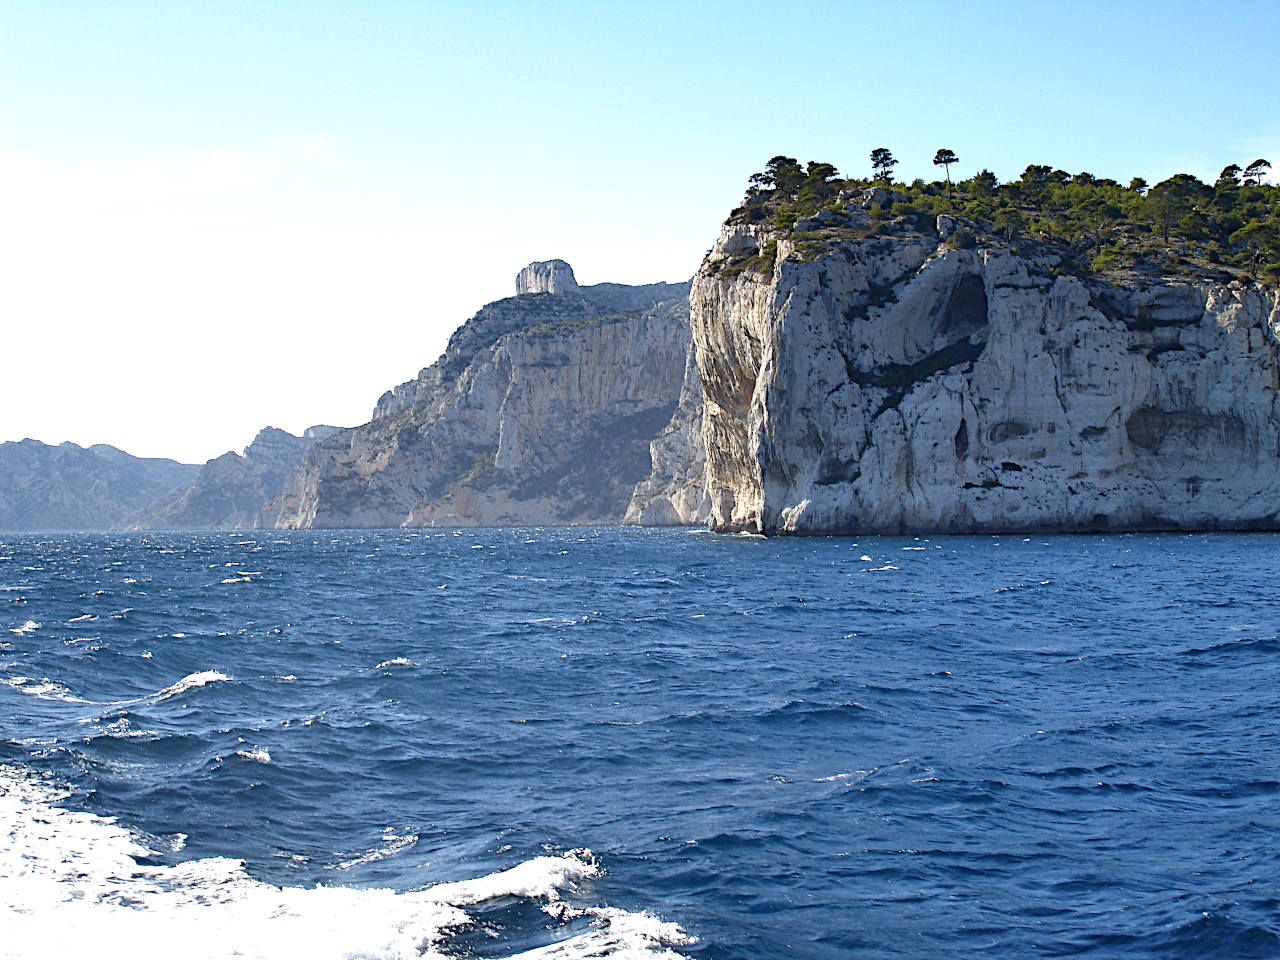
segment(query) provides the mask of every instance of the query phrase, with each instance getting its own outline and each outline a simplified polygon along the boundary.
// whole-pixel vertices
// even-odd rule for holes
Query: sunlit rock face
[[[710,526],[715,530],[771,533],[1271,529],[1280,527],[1280,412],[1277,402],[1280,308],[1276,291],[1245,283],[1177,282],[1152,278],[1112,285],[1061,274],[1052,257],[1021,258],[1000,243],[955,250],[943,241],[954,224],[940,223],[937,237],[913,233],[855,238],[824,246],[816,255],[781,237],[773,260],[758,270],[726,271],[722,265],[762,247],[768,232],[757,226],[727,225],[692,284],[690,312],[694,351],[704,399],[701,422]]]
[[[681,393],[689,347],[686,284],[578,286],[567,263],[551,261],[526,267],[517,280],[518,296],[487,305],[455,332],[444,355],[415,379],[384,394],[368,424],[338,433],[312,447],[258,520],[261,525],[284,527],[380,527],[620,523],[636,485],[651,472],[650,444],[671,419]]]
[[[686,357],[684,378],[675,410],[671,418],[650,444],[651,472],[636,488],[623,518],[624,524],[650,526],[705,526],[710,516],[710,503],[704,480],[706,455],[702,437],[703,393],[694,353],[691,346]]]
[[[576,295],[580,291],[571,266],[563,260],[556,259],[548,261],[531,263],[520,271],[516,279],[516,296],[527,294],[544,293],[564,295]]]
[[[338,427],[319,425],[308,428],[301,437],[273,427],[263,428],[242,453],[229,452],[206,462],[192,482],[157,500],[132,525],[139,529],[241,529],[254,527],[259,513],[273,498],[312,444],[337,432]]]

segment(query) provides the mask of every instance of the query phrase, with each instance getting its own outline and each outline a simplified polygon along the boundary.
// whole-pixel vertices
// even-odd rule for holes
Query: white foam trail
[[[412,834],[404,836],[399,836],[392,833],[383,836],[384,845],[354,858],[333,865],[330,869],[349,869],[356,866],[388,858],[415,844],[420,837]]]
[[[69,792],[27,771],[0,764],[0,956],[12,960],[89,956],[99,960],[222,960],[233,957],[258,960],[366,958],[370,960],[443,960],[449,930],[471,920],[463,908],[499,897],[535,897],[552,917],[589,917],[591,928],[555,944],[515,955],[525,960],[571,960],[676,957],[666,946],[693,943],[674,923],[607,907],[574,909],[560,899],[574,881],[600,873],[589,851],[539,857],[492,875],[407,893],[378,889],[276,887],[249,877],[241,861],[222,858],[197,859],[172,866],[148,866],[138,861],[155,853],[113,819],[61,808]]]
[[[112,701],[92,701],[73,696],[65,685],[47,678],[36,679],[22,676],[0,678],[0,682],[26,694],[42,699],[71,703],[113,707],[126,706],[150,701],[156,703],[172,698],[195,688],[216,682],[230,681],[232,678],[215,670],[207,670],[187,675],[174,683],[154,693],[131,699]],[[150,657],[150,653],[144,653],[144,657]]]
[[[22,626],[10,629],[10,632],[19,636],[24,636],[32,632],[41,628],[42,624],[28,619]]]
[[[374,669],[381,669],[393,666],[416,666],[416,663],[411,659],[403,657],[397,657],[397,658],[386,660],[376,665]]]
[[[72,696],[67,687],[62,684],[47,678],[38,679],[21,676],[0,679],[0,683],[7,685],[20,692],[44,700],[84,704],[89,702]]]

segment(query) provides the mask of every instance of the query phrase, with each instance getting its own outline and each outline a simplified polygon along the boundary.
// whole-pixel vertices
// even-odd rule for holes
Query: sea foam
[[[464,908],[501,898],[534,899],[548,915],[561,919],[584,916],[590,925],[558,942],[514,955],[525,960],[583,960],[602,957],[674,957],[668,946],[694,942],[679,927],[649,915],[606,907],[574,908],[561,899],[576,881],[600,874],[594,856],[586,850],[536,857],[501,872],[413,892],[333,886],[279,887],[249,877],[241,860],[222,858],[195,859],[170,866],[146,864],[157,852],[113,819],[64,807],[70,793],[52,780],[18,767],[0,765],[0,957],[92,956],[99,960],[162,960],[175,956],[205,960],[235,957],[263,960],[305,956],[307,960],[445,958],[449,931],[472,920]]]
[[[88,703],[88,701],[72,696],[65,685],[47,678],[33,678],[22,676],[0,678],[0,682],[20,692],[39,699],[72,703]]]

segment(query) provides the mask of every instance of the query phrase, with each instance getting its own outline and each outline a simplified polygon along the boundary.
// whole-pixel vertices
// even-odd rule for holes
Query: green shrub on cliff
[[[1065,269],[1082,273],[1130,270],[1191,275],[1233,276],[1275,282],[1280,278],[1280,187],[1262,182],[1271,165],[1261,158],[1245,168],[1230,163],[1211,186],[1188,174],[1178,174],[1152,186],[1138,176],[1127,185],[1086,172],[1073,174],[1047,165],[1029,165],[1018,178],[1002,184],[989,169],[950,184],[940,181],[891,184],[888,165],[877,168],[876,179],[840,178],[834,165],[813,160],[803,165],[794,158],[781,155],[772,158],[762,172],[752,176],[742,205],[730,214],[733,221],[771,225],[776,237],[806,232],[802,257],[813,256],[813,217],[826,209],[840,215],[819,217],[820,237],[831,241],[905,230],[930,233],[934,216],[957,212],[976,226],[975,241],[1040,245],[1059,255]],[[752,256],[724,266],[736,270],[771,268],[773,257]],[[946,170],[957,160],[946,150],[933,158]],[[882,161],[893,158],[886,148]]]

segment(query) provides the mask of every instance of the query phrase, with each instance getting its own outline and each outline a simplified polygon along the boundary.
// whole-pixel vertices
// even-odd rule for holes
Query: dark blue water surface
[[[698,942],[673,948],[708,960],[875,957],[1280,957],[1280,643],[1276,600],[1280,539],[1262,536],[747,539],[686,531],[527,530],[0,536],[0,764],[52,774],[73,790],[65,805],[112,817],[147,836],[187,835],[168,862],[219,856],[243,859],[251,876],[286,887],[326,884],[406,890],[482,875],[555,851],[589,847],[603,871],[581,897],[676,922]],[[445,953],[502,957],[554,937],[513,904],[495,906],[484,938],[459,931]],[[156,692],[211,671],[225,677],[160,697]]]

